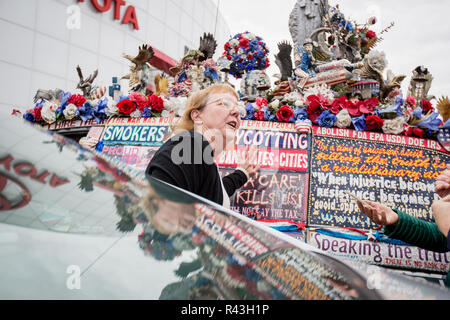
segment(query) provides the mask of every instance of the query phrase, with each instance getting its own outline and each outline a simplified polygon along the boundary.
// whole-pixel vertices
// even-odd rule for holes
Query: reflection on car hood
[[[69,299],[88,298],[207,299],[363,299],[402,298],[425,299],[450,298],[449,292],[390,272],[382,268],[374,268],[363,264],[347,263],[328,256],[305,244],[199,197],[152,178],[146,178],[103,155],[84,150],[78,144],[56,134],[42,131],[8,115],[1,115],[0,176],[1,206],[0,213],[1,231],[0,244],[10,259],[0,266],[0,282],[5,284],[0,290],[0,298],[58,298]],[[36,275],[31,279],[25,276]]]

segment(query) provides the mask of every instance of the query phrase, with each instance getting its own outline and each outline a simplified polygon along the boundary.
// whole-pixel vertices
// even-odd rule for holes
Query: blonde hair
[[[227,84],[215,84],[204,89],[194,94],[189,98],[187,102],[185,111],[182,117],[179,122],[172,127],[173,134],[176,134],[184,130],[194,130],[194,122],[191,117],[191,112],[194,110],[203,110],[206,104],[208,98],[211,94],[222,93],[232,93],[239,101],[239,97],[234,88]]]

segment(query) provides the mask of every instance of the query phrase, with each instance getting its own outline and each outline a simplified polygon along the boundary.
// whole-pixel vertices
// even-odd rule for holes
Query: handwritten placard
[[[136,146],[147,146],[158,147],[162,146],[165,140],[171,132],[171,127],[178,122],[178,118],[112,118],[106,123],[104,132],[102,138],[103,144],[107,146],[123,145]]]
[[[107,126],[104,133],[103,137],[103,141],[105,145],[132,145],[155,146],[162,146],[164,138],[169,132],[169,127],[165,126]]]
[[[245,215],[249,214],[254,210],[258,211],[262,219],[286,219],[296,221],[304,221],[307,202],[307,174],[278,171],[262,170],[253,177],[240,189],[231,197],[231,207],[233,211],[241,213]],[[234,169],[221,169],[221,174],[224,176],[232,172]]]
[[[449,155],[432,148],[417,147],[421,140],[411,140],[413,145],[409,145],[407,139],[401,139],[396,143],[387,143],[386,141],[393,138],[386,135],[378,134],[375,140],[348,139],[319,135],[314,136],[311,157],[311,176],[309,198],[308,220],[310,225],[320,225],[361,228],[366,229],[374,227],[370,219],[362,215],[355,201],[345,193],[349,191],[362,199],[383,203],[392,208],[397,208],[415,217],[428,221],[432,221],[431,210],[431,204],[435,198],[434,189],[434,182],[438,175],[444,170],[449,160]]]
[[[298,133],[293,124],[273,124],[255,121],[243,121],[241,128],[238,132],[236,141],[237,147],[232,150],[223,152],[216,160],[221,172],[222,176],[231,173],[238,165],[238,159],[243,159],[245,148],[254,147],[257,153],[254,164],[260,165],[260,171],[231,197],[231,208],[235,211],[247,215],[253,212],[257,211],[262,219],[275,219],[299,221],[305,221],[306,215],[309,165],[308,154],[309,140],[307,134]]]
[[[159,148],[159,147],[134,146],[120,145],[110,146],[106,145],[102,148],[102,153],[103,153],[109,156],[115,160],[119,161],[130,166],[137,170],[144,172],[152,158]]]
[[[309,244],[325,252],[337,257],[355,260],[365,263],[407,269],[427,270],[433,272],[446,273],[450,270],[450,253],[442,253],[434,252],[416,247],[377,242],[365,241],[337,238],[321,234],[317,232],[308,232],[307,239]]]
[[[103,126],[106,122],[103,120],[99,122],[98,122],[94,119],[92,119],[84,121],[80,119],[76,120],[67,120],[59,122],[55,122],[47,125],[48,130],[52,131],[56,131],[64,129],[84,128],[96,126]]]

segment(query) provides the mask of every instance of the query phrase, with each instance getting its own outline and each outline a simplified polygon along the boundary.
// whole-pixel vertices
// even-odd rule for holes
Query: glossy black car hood
[[[0,299],[259,299],[427,299],[450,298],[449,291],[390,272],[382,268],[336,260],[303,243],[208,201],[134,171],[102,155],[84,150],[76,143],[56,134],[40,130],[2,111],[0,155],[0,260]]]

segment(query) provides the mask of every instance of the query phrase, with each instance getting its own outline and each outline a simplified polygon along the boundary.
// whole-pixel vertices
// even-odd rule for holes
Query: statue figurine
[[[300,47],[305,41],[305,39],[310,38],[310,34],[315,30],[323,26],[324,18],[328,11],[328,0],[297,0],[289,18],[289,28],[294,44],[294,48]]]
[[[430,100],[436,97],[432,96],[428,96],[428,93],[431,87],[432,82],[433,78],[431,74],[428,69],[423,66],[419,66],[413,70],[413,75],[412,75],[408,90],[408,96],[414,96],[417,101],[422,101],[422,99]]]
[[[275,61],[280,70],[280,81],[288,81],[290,77],[291,78],[293,70],[292,59],[291,60],[292,46],[286,41],[285,41],[278,43],[279,54],[275,55]]]
[[[93,74],[91,74],[88,78],[84,79],[80,66],[78,65],[76,69],[80,79],[76,89],[78,89],[82,90],[84,97],[88,99],[91,97],[92,85],[93,81],[94,81],[98,74],[98,70],[95,70]]]
[[[248,101],[253,102],[259,97],[265,97],[268,89],[270,89],[271,85],[270,79],[267,75],[264,70],[254,70],[245,73],[245,75],[241,81],[240,88],[241,98]]]
[[[34,103],[36,103],[39,101],[44,100],[52,102],[56,102],[60,103],[62,90],[60,89],[50,90],[38,89],[35,95],[34,99]]]
[[[297,53],[295,55],[295,66],[294,73],[297,78],[297,84],[298,90],[302,93],[305,86],[309,79],[315,77],[315,72],[313,71],[313,67],[315,60],[312,53],[313,47],[313,43],[311,39],[306,39],[302,47],[298,47]]]
[[[373,55],[375,56],[365,58],[363,67],[359,71],[359,75],[362,80],[376,80],[379,84],[379,95],[378,99],[382,104],[389,103],[390,97],[396,90],[401,88],[401,84],[406,77],[405,75],[400,75],[394,76],[390,70],[388,70],[386,80],[383,74],[383,69],[378,68],[383,68],[387,65],[384,62],[380,64],[379,55]]]

